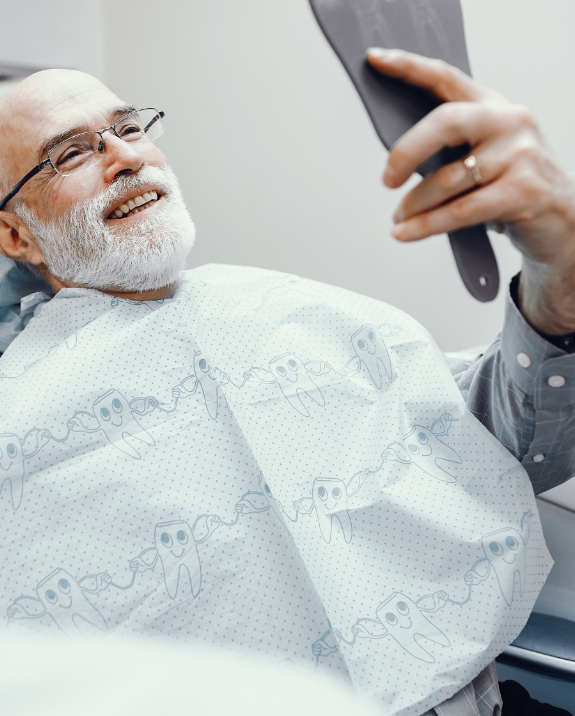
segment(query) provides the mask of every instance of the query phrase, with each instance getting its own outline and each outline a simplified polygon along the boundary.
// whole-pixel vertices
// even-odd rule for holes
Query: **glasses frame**
[[[156,112],[156,116],[144,129],[145,134],[151,126],[158,118],[163,119],[165,115],[164,111],[159,111],[151,107],[134,110],[122,116],[111,125],[105,128],[88,132],[83,132],[68,138],[51,149],[47,158],[38,164],[23,177],[0,202],[0,211],[4,210],[6,205],[22,188],[26,183],[47,166],[50,165],[54,171],[62,176],[71,176],[61,174],[54,165],[49,157],[51,153],[64,144],[77,137],[87,134],[97,134],[101,137],[98,146],[98,152],[103,153],[105,146],[103,136],[104,133],[111,131],[122,141],[126,141],[120,136],[116,130],[116,125],[124,121],[128,117],[148,109]]]

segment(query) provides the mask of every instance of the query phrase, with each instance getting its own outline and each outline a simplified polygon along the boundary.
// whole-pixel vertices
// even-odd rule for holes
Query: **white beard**
[[[73,207],[67,214],[53,221],[43,221],[21,202],[15,209],[37,240],[51,274],[66,284],[81,287],[129,292],[144,292],[158,289],[177,282],[195,238],[195,227],[185,206],[177,178],[171,169],[145,165],[137,174],[118,177],[117,181],[99,195]],[[164,206],[150,216],[124,226],[121,219],[106,222],[105,217],[114,203],[122,199],[128,191],[151,184],[163,193]]]

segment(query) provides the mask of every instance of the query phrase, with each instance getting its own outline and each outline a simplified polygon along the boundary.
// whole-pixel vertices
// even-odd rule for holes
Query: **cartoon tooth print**
[[[338,644],[330,626],[328,630],[323,633],[321,637],[312,644],[312,652],[315,657],[315,669],[317,669],[319,665],[320,659],[324,658],[338,652]]]
[[[353,527],[347,503],[348,498],[356,494],[363,485],[368,476],[375,474],[381,467],[374,471],[364,470],[356,474],[346,483],[342,480],[337,478],[319,477],[315,479],[312,488],[312,497],[303,498],[293,503],[296,514],[310,515],[315,510],[321,535],[326,543],[331,543],[333,532],[333,524],[336,519],[346,544],[350,543],[353,535]]]
[[[38,618],[49,615],[63,633],[72,638],[83,636],[90,631],[88,624],[102,631],[107,631],[107,623],[101,614],[87,598],[88,594],[94,595],[108,588],[112,578],[106,573],[88,576],[78,581],[66,570],[59,568],[40,581],[36,588],[37,597],[21,597],[16,599],[6,612],[10,619],[23,619]]]
[[[482,546],[485,557],[477,561],[465,575],[464,579],[467,584],[474,586],[486,580],[493,570],[506,605],[511,606],[517,583],[519,588],[519,592],[522,597],[525,591],[526,573],[526,546],[528,542],[533,514],[529,511],[523,514],[521,522],[521,533],[513,528],[505,528],[497,530],[482,536]]]
[[[179,595],[183,599],[190,594],[195,598],[200,592],[202,580],[202,570],[197,545],[207,540],[216,528],[220,526],[221,522],[220,518],[214,515],[200,515],[194,524],[193,529],[185,520],[176,520],[158,523],[155,528],[154,539],[154,547],[147,548],[136,558],[130,562],[130,566],[132,570],[141,572],[153,569],[158,561],[162,564],[165,587],[172,601]],[[183,588],[186,581],[189,586],[189,593]]]
[[[405,464],[413,464],[429,475],[441,481],[451,483],[456,482],[456,478],[448,472],[446,463],[461,464],[462,460],[459,454],[439,438],[447,435],[453,421],[450,414],[444,413],[429,429],[421,425],[415,425],[403,438],[403,443],[391,443],[383,454],[386,460],[399,462]]]
[[[0,437],[0,489],[2,489],[5,483],[8,483],[10,489],[12,505],[14,510],[18,509],[22,501],[24,477],[25,471],[23,447],[18,437],[13,434],[2,434]]]
[[[304,393],[320,406],[325,407],[325,401],[320,389],[315,383],[314,378],[331,374],[347,378],[357,375],[361,369],[361,362],[357,356],[353,356],[341,369],[334,368],[329,362],[321,360],[311,360],[304,363],[292,353],[287,353],[270,360],[269,369],[253,366],[243,374],[243,381],[239,384],[231,380],[229,375],[215,368],[218,375],[218,380],[222,385],[230,383],[236,388],[240,389],[249,381],[265,384],[278,384],[284,396],[295,409],[306,417],[310,416],[309,410],[303,400]]]
[[[219,402],[219,384],[214,373],[217,372],[224,376],[217,368],[212,371],[212,367],[201,351],[196,351],[194,357],[194,374],[186,377],[181,383],[172,389],[172,395],[176,401],[182,398],[186,398],[195,394],[200,386],[204,399],[206,409],[212,420],[216,420],[218,415]]]
[[[273,512],[286,530],[288,529],[284,518],[288,518],[292,521],[297,521],[297,515],[293,518],[285,512],[282,504],[275,499],[269,486],[264,476],[260,472],[259,481],[260,491],[249,491],[242,496],[235,507],[236,512],[243,514],[248,514],[269,511]]]
[[[332,538],[333,520],[338,521],[346,543],[352,542],[352,523],[347,507],[347,487],[342,480],[334,478],[316,478],[313,487],[313,502],[316,512],[321,533],[325,542],[330,543]]]
[[[303,400],[304,394],[321,407],[325,407],[325,400],[319,388],[313,381],[303,362],[291,352],[270,360],[269,368],[284,396],[293,408],[306,417],[310,417],[310,413]]]
[[[446,592],[440,591],[432,595],[427,595],[415,602],[403,593],[395,592],[379,605],[376,611],[377,620],[363,618],[358,620],[351,630],[354,635],[353,642],[346,642],[353,645],[356,637],[378,639],[390,636],[407,652],[412,656],[427,663],[434,663],[436,659],[431,652],[428,642],[446,647],[450,647],[450,642],[446,635],[426,617],[425,613],[433,613],[444,607],[448,598]]]
[[[201,351],[196,351],[194,358],[194,371],[199,385],[203,393],[206,408],[212,420],[216,420],[218,413],[218,395],[219,385],[211,369],[211,365],[204,356]]]
[[[270,510],[271,506],[268,497],[263,494],[263,492],[250,490],[242,495],[235,507],[236,511],[242,514],[249,514],[265,512]]]
[[[446,647],[450,646],[450,642],[443,632],[424,615],[424,611],[435,611],[445,604],[444,599],[438,598],[439,605],[434,604],[431,609],[425,609],[405,595],[400,593],[396,592],[381,604],[376,611],[376,615],[382,625],[386,627],[391,637],[411,655],[423,661],[434,662],[434,657],[421,645],[422,638]]]
[[[0,492],[3,488],[4,484],[8,484],[13,509],[17,510],[20,506],[23,495],[25,468],[24,460],[35,455],[46,445],[50,438],[50,434],[48,430],[31,429],[25,437],[23,444],[17,435],[10,433],[0,434]]]
[[[150,446],[155,446],[155,439],[139,424],[134,416],[134,412],[125,397],[119,391],[112,389],[95,401],[93,405],[93,411],[101,429],[110,443],[125,453],[136,459],[140,459],[140,454],[134,446],[128,442],[127,438],[136,439]]]
[[[127,438],[136,439],[151,446],[155,446],[155,440],[137,421],[136,416],[142,416],[160,408],[159,400],[151,396],[136,398],[129,403],[118,390],[112,389],[92,403],[94,414],[87,411],[76,411],[72,417],[67,422],[68,434],[57,442],[65,442],[71,432],[97,433],[103,431],[109,443],[134,459],[140,459],[140,454],[134,445],[128,442]]]
[[[367,370],[373,382],[378,389],[381,390],[388,385],[392,378],[392,371],[391,360],[385,344],[378,329],[373,325],[365,325],[356,332],[351,338],[353,347],[357,355]]]
[[[155,531],[155,547],[162,566],[166,588],[171,599],[175,599],[178,592],[181,573],[187,574],[192,594],[195,598],[199,594],[202,576],[200,559],[197,548],[191,529],[187,523],[179,520],[157,524]]]

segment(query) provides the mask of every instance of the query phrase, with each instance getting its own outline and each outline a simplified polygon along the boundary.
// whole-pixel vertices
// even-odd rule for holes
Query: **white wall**
[[[17,64],[29,67],[62,67],[80,69],[100,77],[103,71],[103,41],[102,8],[100,1],[80,2],[76,0],[4,0],[0,3],[1,15],[2,38],[0,44],[0,63]]]

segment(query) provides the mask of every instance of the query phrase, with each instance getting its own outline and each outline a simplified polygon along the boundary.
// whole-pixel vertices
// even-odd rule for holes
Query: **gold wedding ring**
[[[476,158],[472,155],[469,155],[464,161],[465,166],[471,179],[472,179],[475,184],[479,184],[481,181],[481,175],[478,167],[477,166]]]

